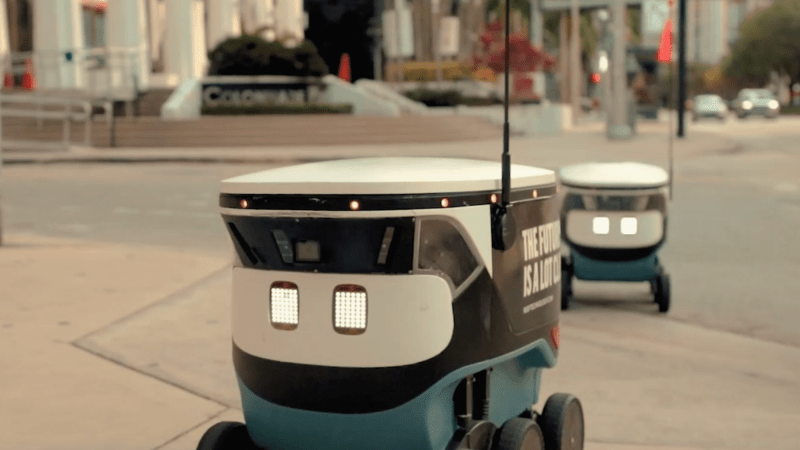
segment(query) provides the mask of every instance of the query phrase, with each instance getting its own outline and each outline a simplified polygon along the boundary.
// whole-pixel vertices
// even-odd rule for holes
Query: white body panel
[[[267,271],[233,267],[233,299],[232,318],[233,340],[244,352],[258,357],[289,363],[342,367],[389,367],[413,364],[432,358],[442,352],[450,342],[454,328],[451,292],[446,282],[439,277],[426,275],[352,275]],[[367,329],[362,335],[343,335],[336,332],[333,326],[334,288],[340,284],[357,284],[367,289]],[[271,325],[269,317],[270,287],[274,281],[288,281],[297,284],[299,293],[299,323],[297,329],[289,331],[279,330]]]
[[[426,194],[501,190],[501,165],[497,162],[443,158],[399,158],[368,158],[331,161],[285,167],[231,178],[222,182],[221,192],[232,194],[361,195]],[[512,164],[511,173],[511,189],[546,185],[555,183],[555,174],[550,170]]]
[[[572,242],[578,245],[594,248],[609,248],[618,249],[641,248],[655,245],[661,240],[664,234],[664,216],[658,211],[633,212],[629,211],[594,211],[574,210],[567,213],[566,228],[566,237]],[[608,234],[596,234],[593,229],[593,222],[595,217],[605,217],[609,219],[609,225]],[[629,235],[622,234],[621,225],[622,218],[637,218],[637,229],[635,234]]]
[[[385,211],[292,211],[245,210],[221,208],[222,214],[231,215],[241,215],[253,217],[284,217],[351,218],[409,217],[447,216],[454,218],[463,229],[465,237],[475,252],[475,256],[483,266],[487,268],[488,273],[492,276],[491,222],[489,205],[441,209]]]
[[[664,186],[669,182],[669,176],[667,172],[659,167],[646,164],[631,162],[623,163],[589,163],[565,167],[560,170],[559,176],[562,183],[570,186],[602,189],[607,188],[622,188],[633,189],[654,188]]]

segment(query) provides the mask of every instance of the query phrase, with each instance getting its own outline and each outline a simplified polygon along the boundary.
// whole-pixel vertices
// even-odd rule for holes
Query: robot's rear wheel
[[[545,445],[542,431],[537,423],[531,419],[521,418],[513,418],[504,424],[495,436],[495,442],[492,448],[496,450],[545,450]]]
[[[562,289],[561,296],[561,310],[568,310],[573,294],[572,286],[573,274],[573,270],[570,264],[562,257],[561,265],[562,269],[561,278],[561,285]]]
[[[201,439],[196,450],[259,450],[252,441],[244,424],[237,422],[219,422],[208,429]]]
[[[670,308],[670,298],[671,294],[670,289],[670,278],[668,274],[662,272],[659,276],[656,282],[656,286],[654,294],[654,298],[659,307],[659,312],[664,313],[668,312]]]
[[[564,393],[552,394],[545,404],[542,413],[538,418],[538,422],[541,428],[544,440],[546,450],[582,450],[584,445],[584,419],[582,407],[578,399],[572,395]]]

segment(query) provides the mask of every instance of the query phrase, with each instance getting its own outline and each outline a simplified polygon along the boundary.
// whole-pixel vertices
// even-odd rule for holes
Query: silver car
[[[728,108],[725,102],[720,96],[713,94],[707,94],[703,95],[699,95],[694,98],[692,112],[692,117],[693,121],[697,121],[703,118],[716,118],[723,121],[727,118],[728,112]]]
[[[747,117],[756,115],[771,118],[776,118],[780,112],[780,105],[771,91],[767,89],[743,89],[739,94],[734,102],[734,109],[738,117],[742,119]]]

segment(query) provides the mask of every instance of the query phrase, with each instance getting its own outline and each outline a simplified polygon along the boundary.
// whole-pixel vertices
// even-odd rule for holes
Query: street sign
[[[643,0],[642,5],[642,31],[648,33],[661,34],[664,26],[669,16],[669,5],[666,0]]]
[[[397,29],[398,21],[394,10],[389,10],[384,12],[382,21],[384,48],[388,58],[402,57],[407,58],[414,56],[414,40],[412,26],[412,16],[410,8],[405,7],[400,10],[400,28],[399,39]],[[398,52],[398,40],[400,43]]]
[[[553,11],[570,10],[571,8],[572,0],[540,0],[540,9],[543,11]],[[579,9],[586,9],[607,8],[611,7],[612,1],[610,0],[579,0]],[[644,0],[625,0],[627,6],[638,6],[642,4]]]
[[[440,27],[440,55],[446,57],[457,56],[459,52],[460,22],[458,17],[449,16],[447,17],[442,17]]]
[[[662,33],[668,18],[670,17],[670,5],[667,0],[642,0],[642,6],[641,23],[642,45],[653,47],[659,45]]]

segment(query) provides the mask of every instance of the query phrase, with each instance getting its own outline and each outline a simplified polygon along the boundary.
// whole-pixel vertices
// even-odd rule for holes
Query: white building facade
[[[140,91],[153,87],[174,87],[186,80],[204,76],[208,66],[208,51],[229,37],[256,32],[270,40],[279,38],[291,46],[303,41],[306,22],[302,0],[0,0],[0,51],[7,73],[16,65],[17,72],[30,61],[33,67],[38,89],[69,90],[82,90],[104,85],[110,89],[130,87]]]

